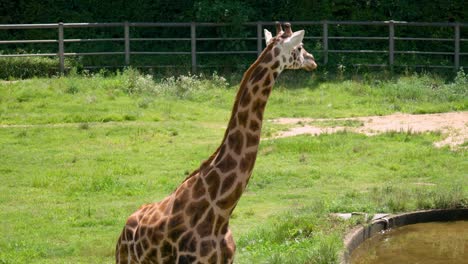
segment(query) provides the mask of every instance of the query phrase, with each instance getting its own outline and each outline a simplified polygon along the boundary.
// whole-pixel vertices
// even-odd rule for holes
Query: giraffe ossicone
[[[244,74],[234,104],[229,122],[220,146],[202,165],[186,178],[174,192],[159,202],[142,206],[127,219],[125,226],[118,240],[116,250],[116,263],[233,263],[235,244],[231,232],[228,227],[229,219],[251,176],[257,155],[264,110],[273,85],[281,72],[285,69],[304,69],[310,71],[317,67],[313,56],[303,48],[304,30],[293,32],[289,23],[282,25],[277,23],[277,32],[275,36],[265,29],[266,48]]]

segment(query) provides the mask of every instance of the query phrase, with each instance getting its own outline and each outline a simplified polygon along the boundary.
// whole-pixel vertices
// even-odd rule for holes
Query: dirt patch
[[[318,135],[326,133],[335,133],[339,131],[347,131],[365,134],[369,136],[392,131],[407,133],[439,132],[444,135],[444,140],[433,143],[437,147],[449,146],[453,148],[457,148],[468,140],[468,112],[456,112],[433,114],[415,115],[398,113],[385,116],[374,116],[350,118],[330,119],[294,118],[281,118],[273,120],[274,123],[280,124],[297,125],[297,126],[281,132],[275,135],[274,138],[280,138],[306,134]],[[360,125],[345,126],[341,125],[346,121],[351,121],[352,125],[357,123]],[[337,124],[335,127],[333,123]]]

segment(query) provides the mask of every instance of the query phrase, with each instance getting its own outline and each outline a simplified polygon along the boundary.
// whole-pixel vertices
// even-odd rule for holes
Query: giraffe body
[[[292,32],[289,24],[285,24],[285,31],[277,24],[277,34],[274,38],[265,30],[267,46],[257,60],[244,74],[233,108],[230,120],[221,144],[214,154],[196,170],[170,195],[160,202],[144,205],[129,217],[117,244],[116,255],[116,263],[232,263],[235,251],[235,243],[228,225],[230,216],[247,185],[255,163],[259,144],[264,110],[273,85],[279,74],[286,68],[311,70],[317,68],[313,57],[302,48],[303,31]]]

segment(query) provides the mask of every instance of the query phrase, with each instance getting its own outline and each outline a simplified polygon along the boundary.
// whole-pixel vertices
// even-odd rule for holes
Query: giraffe
[[[232,234],[228,226],[230,216],[247,185],[255,163],[259,144],[264,110],[273,85],[279,74],[285,69],[304,69],[310,71],[317,67],[313,56],[306,51],[302,45],[304,30],[293,32],[289,23],[284,24],[284,32],[281,24],[277,23],[276,28],[277,33],[275,37],[265,28],[266,48],[244,74],[234,104],[229,123],[220,146],[201,166],[189,175],[173,193],[159,202],[144,205],[129,217],[118,240],[116,250],[116,263],[233,263],[235,245]]]

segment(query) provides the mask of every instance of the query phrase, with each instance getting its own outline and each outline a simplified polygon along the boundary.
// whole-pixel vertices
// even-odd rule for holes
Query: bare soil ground
[[[278,124],[291,126],[288,130],[279,132],[272,137],[277,138],[289,137],[304,134],[320,135],[326,133],[335,133],[341,131],[347,131],[364,134],[370,136],[392,131],[406,133],[440,132],[445,136],[443,140],[433,143],[437,147],[449,146],[455,150],[468,141],[468,111],[463,112],[455,112],[432,114],[415,115],[398,113],[385,116],[374,116],[347,118],[329,119],[299,118],[282,118],[271,120],[271,122]],[[19,127],[19,128],[38,127],[73,127],[79,125],[75,123],[58,123],[60,124],[16,125],[0,125],[0,128]],[[88,125],[99,126],[112,126],[122,124],[122,122],[110,122],[106,123],[92,122]],[[140,125],[148,122],[125,122],[125,125]],[[462,147],[467,149],[467,146]]]
[[[397,113],[385,116],[375,116],[335,119],[290,118],[281,118],[273,120],[274,123],[286,125],[298,125],[285,131],[280,132],[273,137],[277,138],[288,137],[303,134],[319,135],[325,133],[335,133],[339,131],[348,131],[365,134],[369,136],[392,131],[410,133],[439,132],[444,135],[444,140],[433,143],[437,147],[449,146],[452,148],[457,148],[468,140],[468,111],[463,112],[454,112],[434,114],[426,114],[418,115]],[[347,122],[358,125],[347,126],[339,125]],[[335,127],[333,123],[339,124]]]

